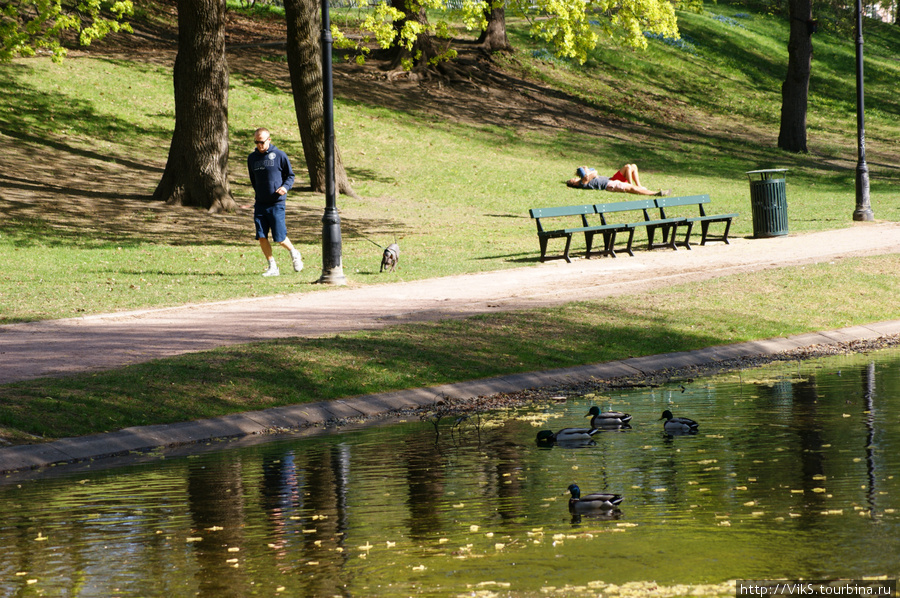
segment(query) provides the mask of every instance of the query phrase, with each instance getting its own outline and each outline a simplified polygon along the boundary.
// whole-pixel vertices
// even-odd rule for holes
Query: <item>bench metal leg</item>
[[[590,232],[585,232],[585,241],[586,247],[585,258],[590,259],[593,242],[594,234],[596,233]]]
[[[692,232],[693,222],[687,222],[687,230],[684,236],[684,240],[681,244],[689,250],[693,250],[690,244],[690,237]]]
[[[615,250],[616,230],[612,230],[607,232],[603,233],[604,239],[604,251],[605,255],[613,258],[617,257]]]
[[[630,227],[629,232],[629,236],[626,249],[627,253],[632,257],[634,257],[634,253],[632,247],[634,237],[635,229]]]
[[[572,236],[571,234],[566,237],[566,243],[563,256],[567,263],[571,263],[571,260],[569,256],[569,251],[571,243]]]

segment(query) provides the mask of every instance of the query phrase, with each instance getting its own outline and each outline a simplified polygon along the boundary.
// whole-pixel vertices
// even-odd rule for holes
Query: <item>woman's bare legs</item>
[[[638,168],[636,164],[626,164],[620,171],[625,177],[628,182],[633,185],[637,187],[643,187],[640,181]]]

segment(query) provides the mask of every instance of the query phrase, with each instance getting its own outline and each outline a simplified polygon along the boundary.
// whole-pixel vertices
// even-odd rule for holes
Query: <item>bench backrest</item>
[[[544,218],[569,216],[595,214],[594,206],[590,204],[585,205],[544,208],[536,208],[528,210],[532,218]]]
[[[674,207],[688,205],[697,205],[711,202],[708,194],[703,195],[699,195],[678,197],[660,197],[655,200],[657,207],[662,208]]]
[[[631,211],[652,209],[656,207],[654,200],[649,199],[647,200],[637,200],[597,204],[593,205],[596,213],[601,214],[624,211]]]

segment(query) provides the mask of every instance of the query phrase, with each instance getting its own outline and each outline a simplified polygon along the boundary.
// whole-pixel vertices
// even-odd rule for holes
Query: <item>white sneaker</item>
[[[271,262],[266,270],[261,275],[265,277],[280,276],[280,272],[278,266],[273,262]]]
[[[302,271],[304,266],[303,263],[300,251],[295,249],[291,253],[293,267],[296,272]]]

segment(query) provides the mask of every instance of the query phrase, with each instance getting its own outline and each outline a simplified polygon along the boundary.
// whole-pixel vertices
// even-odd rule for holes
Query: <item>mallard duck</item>
[[[569,500],[569,511],[584,511],[607,510],[616,509],[625,498],[621,495],[609,493],[589,493],[582,498],[580,488],[574,483],[568,487],[568,491],[572,494]]]
[[[537,433],[537,442],[578,442],[590,440],[592,436],[602,431],[600,429],[588,428],[564,428],[555,433],[549,430],[543,430]]]
[[[625,425],[632,419],[632,415],[619,411],[613,411],[601,412],[598,406],[592,406],[585,417],[591,417],[591,424],[592,428],[613,427],[619,427]]]
[[[674,417],[670,410],[665,410],[662,414],[660,420],[665,419],[664,430],[669,433],[696,433],[698,429],[699,423],[691,419],[682,417]]]

